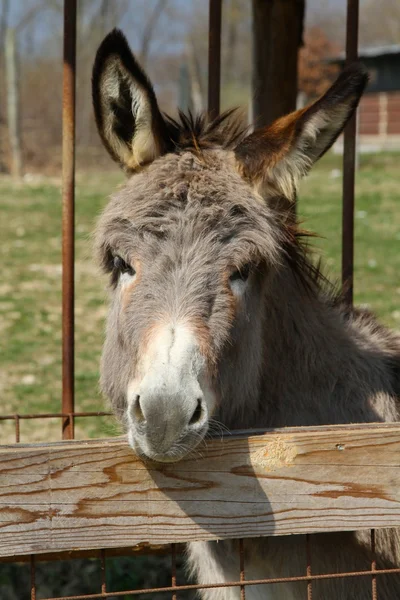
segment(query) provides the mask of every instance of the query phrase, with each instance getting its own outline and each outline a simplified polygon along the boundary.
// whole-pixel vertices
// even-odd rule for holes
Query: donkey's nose
[[[197,426],[202,423],[204,415],[204,409],[202,396],[201,398],[197,398],[197,404],[189,421],[189,427],[192,426]]]
[[[198,341],[187,325],[177,324],[169,324],[156,331],[157,335],[149,346],[147,359],[142,362],[143,376],[140,382],[134,378],[128,386],[128,421],[130,428],[128,433],[133,442],[132,445],[150,457],[160,459],[182,455],[201,440],[207,428],[208,410],[208,388],[204,383],[205,359],[201,353]]]
[[[164,389],[150,388],[141,388],[140,392],[132,400],[130,410],[130,416],[138,431],[145,439],[150,450],[157,454],[170,450],[172,446],[182,440],[189,434],[201,430],[207,420],[207,408],[201,389],[181,390],[173,394]]]
[[[132,416],[134,420],[135,421],[139,424],[144,422],[145,421],[145,417],[143,412],[142,409],[139,395],[135,395],[132,402]]]

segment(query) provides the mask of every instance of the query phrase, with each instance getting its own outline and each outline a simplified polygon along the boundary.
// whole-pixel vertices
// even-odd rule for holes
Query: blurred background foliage
[[[81,0],[78,4],[77,91],[77,138],[78,166],[98,165],[100,160],[109,165],[98,139],[91,108],[90,77],[95,50],[105,34],[116,25],[123,29],[139,59],[155,83],[163,111],[174,114],[179,103],[189,104],[197,111],[205,108],[207,90],[208,0]],[[4,53],[8,30],[15,32],[18,69],[19,123],[24,167],[25,171],[53,172],[59,168],[61,159],[62,0],[0,0],[0,172],[8,172],[10,168],[10,152],[7,128],[6,99],[7,91]],[[304,101],[311,100],[328,86],[336,74],[336,68],[323,62],[344,47],[345,23],[345,0],[307,0],[304,41],[299,60],[299,89]],[[251,90],[251,0],[224,0],[223,12],[222,51],[222,108],[239,105],[248,113]],[[361,0],[360,45],[400,43],[400,3],[396,0]]]

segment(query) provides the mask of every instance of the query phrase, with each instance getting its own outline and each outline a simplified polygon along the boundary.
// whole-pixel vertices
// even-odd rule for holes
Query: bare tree
[[[141,63],[145,66],[148,58],[149,52],[150,47],[157,24],[162,13],[165,9],[167,4],[167,0],[158,0],[154,7],[149,16],[144,26],[143,31],[141,38],[140,50],[139,54]]]
[[[8,26],[9,21],[10,7],[10,0],[2,0],[1,4],[0,23],[0,53],[4,52],[5,38],[5,33]]]
[[[205,108],[204,104],[205,94],[200,61],[193,42],[193,39],[189,38],[187,42],[187,52],[191,85],[191,94],[194,113],[202,112]]]
[[[400,4],[399,0],[380,0],[380,3],[375,0],[367,0],[363,5],[360,15],[360,41],[363,46],[367,46],[391,44],[400,44]]]
[[[7,86],[7,119],[11,153],[12,160],[11,165],[11,174],[17,179],[22,177],[22,157],[20,111],[20,103],[18,83],[17,51],[16,44],[16,32],[15,28],[7,28],[6,32],[5,45],[6,78]]]
[[[221,44],[221,59],[222,63],[221,74],[221,103],[223,109],[234,106],[241,106],[247,109],[250,98],[251,64],[251,3],[247,0],[226,0],[223,7],[222,39]],[[207,5],[203,3],[197,3],[188,19],[189,23],[188,44],[188,52],[192,69],[192,83],[197,85],[197,92],[201,93],[203,108],[205,104],[205,92],[207,88],[208,23]]]
[[[306,30],[304,37],[304,47],[301,49],[299,57],[299,91],[304,93],[306,101],[310,101],[323,94],[333,82],[337,76],[339,69],[338,65],[330,63],[327,59],[332,57],[338,54],[341,48],[329,39],[321,28],[317,27],[312,27]]]
[[[37,15],[46,5],[48,0],[41,0],[30,7],[22,16],[14,27],[9,27],[6,20],[4,27],[5,27],[5,49],[7,101],[7,121],[10,144],[11,156],[11,173],[16,178],[22,177],[23,171],[22,145],[21,134],[21,118],[19,86],[18,63],[18,35],[34,20]],[[7,15],[9,6],[6,3]]]
[[[2,91],[6,89],[5,80],[5,39],[6,31],[8,27],[10,11],[10,0],[2,0],[1,4],[0,25],[0,173],[6,170],[5,160],[6,152],[4,143],[5,135],[2,134],[6,126],[6,116],[1,108],[6,105],[6,99]]]
[[[223,45],[226,49],[225,67],[224,72],[227,78],[233,78],[235,69],[237,48],[238,46],[239,31],[238,31],[240,23],[243,18],[242,6],[240,0],[230,0],[228,4],[224,9],[224,16],[227,22],[227,35],[226,44]]]

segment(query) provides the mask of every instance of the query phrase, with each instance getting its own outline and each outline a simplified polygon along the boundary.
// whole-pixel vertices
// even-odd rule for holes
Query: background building
[[[400,44],[360,49],[359,54],[360,60],[368,69],[370,76],[370,82],[364,96],[361,100],[358,119],[359,149],[365,151],[400,150]],[[329,62],[343,66],[344,56],[340,55]],[[337,143],[337,148],[341,149],[342,140]]]

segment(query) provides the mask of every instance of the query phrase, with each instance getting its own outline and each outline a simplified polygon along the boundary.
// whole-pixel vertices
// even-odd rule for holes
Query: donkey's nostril
[[[200,397],[197,401],[197,405],[195,409],[189,422],[189,425],[193,425],[197,423],[201,420],[203,413],[202,405],[202,401]]]
[[[133,414],[137,422],[143,422],[145,419],[141,406],[140,401],[140,396],[136,395],[133,402]]]

